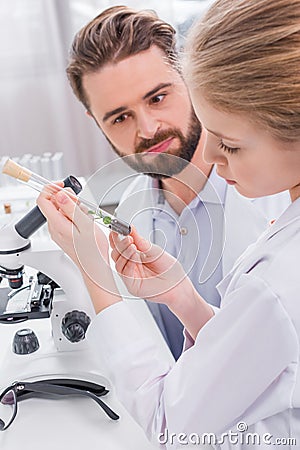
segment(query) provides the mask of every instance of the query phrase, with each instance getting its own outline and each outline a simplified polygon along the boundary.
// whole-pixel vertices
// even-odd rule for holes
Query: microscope
[[[0,276],[5,297],[0,300],[0,392],[16,381],[39,381],[45,379],[78,379],[105,386],[110,395],[109,404],[120,413],[122,420],[117,422],[100,413],[99,408],[85,398],[63,397],[57,401],[45,402],[42,398],[30,398],[19,406],[18,417],[9,429],[0,433],[0,447],[4,450],[14,450],[19,447],[24,450],[72,448],[78,450],[84,448],[136,449],[141,448],[149,450],[153,448],[114,395],[114,390],[107,375],[108,371],[104,362],[99,354],[95,355],[87,344],[86,333],[95,314],[92,303],[78,268],[50,238],[29,240],[33,233],[39,229],[46,221],[37,205],[17,222],[9,224],[0,229]],[[64,180],[65,187],[71,187],[77,194],[82,188],[77,179],[71,176]]]
[[[79,270],[67,255],[53,242],[49,239],[30,241],[29,237],[47,221],[37,206],[36,206],[16,223],[6,225],[0,231],[0,280],[6,279],[7,288],[0,288],[4,295],[0,301],[0,327],[11,327],[15,330],[19,324],[23,328],[16,331],[5,359],[8,371],[14,377],[25,371],[27,374],[43,374],[47,375],[55,373],[73,376],[86,370],[90,374],[99,372],[86,342],[86,332],[95,314],[93,306]],[[77,194],[81,191],[82,187],[78,180],[72,176],[68,176],[64,181],[64,187],[70,187]],[[34,274],[29,277],[28,282],[24,283],[27,269],[34,270]],[[50,329],[45,325],[45,333],[40,319],[46,319],[50,322]],[[41,338],[36,335],[33,324],[39,324]],[[28,329],[23,325],[28,320],[33,329]],[[30,362],[30,369],[25,361],[27,357]]]

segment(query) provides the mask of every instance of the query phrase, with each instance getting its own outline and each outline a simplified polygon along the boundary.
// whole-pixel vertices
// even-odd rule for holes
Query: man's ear
[[[85,111],[85,112],[87,116],[92,117],[93,117],[90,111],[88,110]]]

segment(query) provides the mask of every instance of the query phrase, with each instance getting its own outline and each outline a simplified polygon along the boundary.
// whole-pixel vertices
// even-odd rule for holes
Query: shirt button
[[[186,227],[181,227],[180,230],[180,234],[183,235],[187,235],[188,231]]]

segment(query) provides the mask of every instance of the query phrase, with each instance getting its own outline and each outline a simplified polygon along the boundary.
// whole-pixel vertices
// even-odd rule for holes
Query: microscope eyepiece
[[[38,206],[35,206],[22,218],[15,224],[15,228],[18,234],[23,238],[27,239],[41,227],[46,221],[46,219],[40,210]],[[74,191],[76,195],[82,190],[82,186],[80,182],[72,174],[63,180],[64,187],[70,187]]]

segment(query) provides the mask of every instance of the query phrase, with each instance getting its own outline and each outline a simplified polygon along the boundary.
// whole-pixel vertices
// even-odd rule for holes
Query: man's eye
[[[166,95],[167,94],[160,94],[158,95],[157,95],[151,98],[151,103],[158,103],[162,102],[162,101]]]
[[[119,116],[115,119],[114,118],[113,124],[116,124],[124,122],[125,119],[126,121],[127,115],[128,114],[123,114]]]

